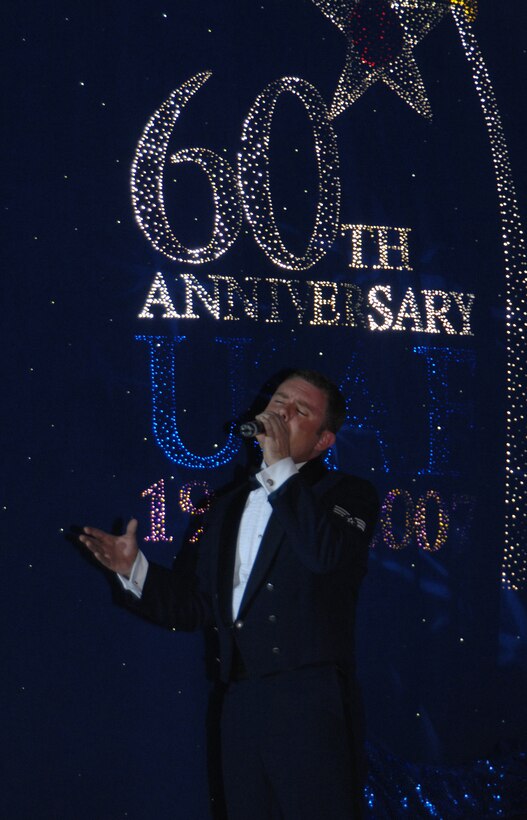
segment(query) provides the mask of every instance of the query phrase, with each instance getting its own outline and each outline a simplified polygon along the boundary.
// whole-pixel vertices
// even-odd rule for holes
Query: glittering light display
[[[138,315],[138,319],[150,319],[155,318],[151,308],[155,305],[161,305],[165,308],[161,318],[180,318],[180,316],[176,311],[170,297],[166,283],[161,272],[158,271],[153,281],[143,308]]]
[[[191,148],[180,150],[169,159],[173,164],[192,162],[198,165],[206,174],[212,189],[215,212],[213,234],[207,246],[189,249],[178,240],[169,223],[165,209],[163,176],[167,158],[169,140],[178,117],[189,100],[211,75],[206,72],[195,76],[174,91],[149,120],[137,148],[132,168],[131,183],[133,205],[138,223],[153,246],[174,261],[201,264],[218,258],[233,244],[241,228],[241,210],[234,171],[225,159],[204,148]]]
[[[433,290],[416,291],[409,286],[401,297],[393,285],[376,285],[364,290],[354,283],[345,281],[288,279],[273,277],[244,277],[241,282],[232,276],[210,274],[198,280],[192,273],[181,273],[175,279],[177,299],[172,297],[163,274],[157,271],[138,318],[143,319],[174,319],[195,320],[207,316],[224,321],[237,321],[242,317],[258,322],[276,324],[291,320],[291,308],[298,324],[314,326],[328,325],[362,328],[372,331],[412,332],[469,336],[473,335],[471,321],[475,298],[474,294]]]
[[[308,269],[324,256],[336,237],[340,207],[340,193],[339,162],[336,136],[328,117],[327,109],[318,91],[306,81],[296,77],[286,77],[270,84],[257,98],[244,122],[242,134],[242,149],[239,155],[239,177],[245,213],[258,244],[276,265],[292,270]],[[286,248],[282,240],[277,226],[272,203],[269,172],[269,153],[272,118],[279,96],[287,91],[302,101],[312,125],[319,177],[319,198],[313,232],[303,256],[298,257]]]
[[[162,478],[141,493],[143,498],[148,498],[150,502],[150,534],[144,537],[144,541],[159,542],[172,542],[174,537],[166,535],[166,497],[165,482]],[[202,516],[208,509],[214,494],[207,481],[192,480],[182,485],[179,491],[179,507],[183,512],[192,516]],[[197,506],[192,500],[192,492],[198,489],[203,497],[201,505]],[[196,542],[203,531],[203,527],[199,526],[192,535],[189,539],[190,544]]]
[[[341,224],[341,232],[344,236],[349,231],[351,236],[352,258],[349,266],[356,269],[369,268],[383,270],[412,270],[410,263],[409,240],[410,228],[402,227],[376,226],[356,224]],[[373,264],[367,264],[364,258],[364,238],[366,234],[375,241],[377,253],[377,261]],[[394,252],[399,255],[400,263],[394,265],[390,258]],[[389,239],[390,234],[395,234],[396,240]]]
[[[356,354],[352,354],[350,361],[340,385],[340,389],[346,397],[347,418],[341,433],[342,438],[346,437],[354,428],[359,431],[370,431],[374,434],[381,454],[383,469],[387,474],[390,470],[390,466],[387,448],[382,430],[386,428],[386,409],[382,403],[372,401],[367,385],[366,378],[358,366]],[[357,409],[358,403],[365,408],[361,414]]]
[[[373,0],[368,4],[355,0],[312,0],[328,19],[342,31],[347,41],[346,59],[329,114],[317,89],[299,77],[286,77],[269,84],[256,100],[244,122],[237,177],[225,159],[204,148],[181,149],[169,159],[172,163],[194,162],[207,174],[213,193],[215,213],[213,234],[207,247],[188,249],[181,244],[169,225],[164,206],[163,179],[171,133],[184,106],[211,76],[209,72],[199,73],[175,90],[149,121],[140,140],[132,168],[132,195],[137,221],[154,246],[175,261],[199,264],[217,259],[235,242],[241,227],[242,207],[259,245],[275,265],[290,270],[306,270],[322,258],[336,238],[340,208],[337,138],[329,120],[343,113],[376,81],[383,82],[421,115],[431,118],[431,108],[412,49],[449,13],[453,14],[483,110],[496,174],[505,256],[507,299],[507,427],[505,481],[506,510],[503,585],[513,589],[521,588],[527,576],[527,511],[524,466],[526,458],[524,416],[526,373],[525,306],[526,264],[525,247],[505,138],[490,78],[471,27],[478,13],[476,0],[391,0]],[[315,224],[304,255],[298,257],[284,246],[274,215],[269,178],[269,153],[272,118],[277,101],[282,93],[291,93],[301,100],[312,125],[319,177],[319,197]],[[368,314],[368,329],[471,335],[470,316],[475,296],[436,290],[422,291],[427,321],[424,325],[414,292],[408,288],[395,321],[390,306],[390,285],[378,285],[369,292],[369,304],[379,313],[381,320]],[[389,245],[383,227],[353,226],[353,267],[364,266],[361,243],[363,231],[378,231],[381,268],[388,267],[388,250],[401,253],[400,269],[410,269],[406,234],[399,245]],[[340,325],[335,282],[309,282],[314,289],[314,315],[310,325]],[[216,286],[213,298],[191,275],[183,274],[189,295],[196,294],[216,318],[220,317]],[[258,316],[257,298],[249,299],[234,280],[229,282],[227,318],[233,319],[234,294],[240,292],[249,316]],[[457,332],[448,314],[454,304],[462,317],[462,330]],[[167,309],[165,318],[198,318],[187,306],[185,315]],[[268,322],[279,322],[277,290],[273,290],[273,310]],[[298,316],[305,313],[304,305],[288,284]],[[168,295],[158,281],[159,300],[166,304]],[[356,327],[356,314],[346,309],[346,318]],[[141,318],[152,317],[145,307]],[[270,279],[271,288],[277,288],[278,281]]]
[[[468,21],[473,22],[476,20],[478,11],[478,0],[450,0],[451,6],[459,6],[464,12]]]
[[[150,360],[153,408],[153,429],[156,441],[170,460],[181,466],[199,469],[214,468],[230,462],[240,448],[240,438],[235,433],[235,421],[231,423],[226,443],[213,455],[203,456],[192,452],[184,444],[179,433],[177,419],[177,382],[175,362],[175,348],[186,340],[185,336],[168,337],[164,336],[137,336],[136,340],[147,342],[150,352]],[[237,377],[242,359],[251,340],[234,338],[224,339],[217,337],[215,343],[227,345],[230,356],[228,379],[231,402],[231,411],[233,420],[238,417],[240,410],[238,404],[239,392],[235,387],[240,381]]]
[[[453,497],[451,512],[451,529],[455,532],[457,543],[461,546],[465,545],[469,539],[474,517],[475,501],[475,497],[465,494],[460,494]]]
[[[179,496],[179,505],[183,512],[193,515],[203,515],[208,509],[212,499],[213,493],[209,485],[206,481],[193,480],[185,483],[180,489]],[[196,506],[192,500],[192,492],[197,489],[198,489],[204,497],[200,506]]]
[[[423,290],[418,294],[424,301],[422,308],[419,307],[415,291],[410,287],[406,290],[395,316],[392,306],[394,297],[393,287],[389,285],[375,285],[368,292],[368,305],[374,311],[367,314],[368,329],[372,331],[408,331],[433,334],[464,335],[472,335],[470,320],[475,298],[473,294],[467,294],[434,290]],[[457,327],[461,318],[461,327],[457,330],[452,322],[455,316]]]
[[[291,270],[304,270],[323,258],[337,234],[340,199],[337,140],[329,120],[344,112],[373,82],[382,81],[425,118],[431,116],[431,107],[412,51],[416,45],[450,11],[454,17],[482,106],[496,173],[505,254],[507,297],[507,375],[506,510],[503,585],[519,589],[527,573],[527,546],[525,538],[527,514],[524,473],[525,453],[523,421],[525,372],[525,247],[505,139],[490,79],[470,25],[477,16],[476,0],[437,2],[430,0],[375,0],[367,5],[356,0],[314,0],[315,4],[344,33],[348,46],[345,65],[335,93],[329,117],[318,90],[299,77],[286,77],[269,84],[257,98],[244,122],[237,177],[225,159],[204,148],[182,149],[169,158],[172,163],[195,162],[207,175],[212,188],[215,212],[213,236],[205,248],[187,249],[177,240],[168,223],[163,200],[163,176],[171,133],[181,112],[193,94],[209,79],[210,73],[199,73],[178,88],[151,118],[140,141],[132,169],[132,194],[137,220],[154,246],[172,259],[199,264],[218,258],[235,241],[241,226],[242,206],[258,244],[275,265]],[[277,101],[282,93],[291,93],[302,101],[312,125],[319,176],[319,199],[313,232],[303,256],[296,256],[284,246],[273,211],[269,175],[269,153],[272,118]],[[379,313],[380,321],[369,313],[366,325],[369,329],[471,335],[470,317],[475,295],[436,290],[423,290],[425,325],[413,290],[408,288],[395,319],[390,307],[390,285],[378,285],[369,292],[369,304]],[[377,232],[379,244],[379,268],[390,268],[388,252],[398,251],[401,259],[395,269],[409,269],[408,236],[400,229],[400,244],[388,244],[386,227],[352,226],[353,267],[364,267],[362,240],[364,231]],[[336,282],[310,281],[314,296],[313,325],[340,325]],[[220,317],[217,281],[213,296],[191,275],[184,273],[188,307],[183,315],[168,306],[165,318],[198,318],[189,304],[195,294],[215,318]],[[234,319],[234,294],[241,296],[248,316],[259,316],[255,284],[251,300],[232,277],[226,277],[229,310],[225,318]],[[272,295],[272,313],[265,321],[278,322],[278,280],[269,279]],[[298,317],[305,315],[305,305],[291,282],[286,283]],[[152,286],[159,294],[150,304],[171,302],[160,280]],[[350,311],[352,288],[348,288],[349,298],[345,315],[348,323],[357,326],[356,311]],[[455,329],[449,314],[454,304],[461,316],[462,330]],[[141,318],[153,316],[145,305]],[[431,453],[440,452],[440,446],[431,446]],[[433,456],[428,470],[434,471]]]
[[[380,521],[383,539],[390,549],[395,550],[399,550],[408,547],[414,531],[414,522],[415,510],[413,501],[408,491],[400,489],[393,489],[388,492],[382,505],[381,512]],[[399,498],[404,505],[404,524],[402,536],[398,539],[394,536],[393,511],[394,503]]]
[[[313,319],[309,323],[313,325],[334,325],[339,324],[340,315],[337,311],[337,283],[329,281],[308,282],[314,289],[314,314]]]
[[[380,521],[382,537],[386,545],[393,550],[406,549],[410,544],[415,533],[418,548],[430,552],[437,552],[445,545],[450,531],[451,514],[449,509],[459,511],[460,503],[455,497],[449,504],[436,489],[429,489],[415,501],[407,489],[395,488],[387,492],[381,507]],[[404,512],[403,523],[396,526],[394,522],[394,507],[397,502],[402,503]],[[461,516],[458,527],[468,528],[472,520],[469,507]],[[429,535],[435,531],[435,537],[433,541]]]
[[[354,0],[312,0],[320,9],[339,29],[347,40],[346,61],[334,95],[330,115],[333,119],[343,113],[375,82],[382,81],[413,109],[426,118],[431,118],[432,112],[424,84],[412,51],[420,41],[448,12],[448,8],[432,1],[410,2],[376,2],[372,4],[362,4]],[[390,35],[390,45],[383,42],[385,36]],[[366,32],[366,15],[370,21],[370,26]],[[375,20],[375,25],[371,28],[371,17]],[[367,59],[370,53],[376,57]]]
[[[163,541],[173,541],[172,536],[166,536],[166,507],[165,486],[164,479],[161,479],[142,492],[142,497],[148,497],[150,501],[150,534],[146,536],[143,540],[156,542]]]
[[[448,535],[450,518],[446,507],[440,495],[436,490],[429,489],[424,496],[420,497],[416,505],[415,512],[415,528],[418,546],[422,549],[431,552],[437,552],[444,544]],[[430,529],[427,525],[427,508],[431,501],[437,505],[437,532],[435,540],[432,542],[429,536]]]
[[[527,581],[526,414],[526,272],[524,240],[505,137],[490,78],[470,24],[477,18],[477,0],[313,0],[294,19],[277,4],[248,4],[241,21],[233,4],[169,9],[133,3],[102,22],[88,5],[53,11],[47,36],[37,2],[15,21],[9,51],[15,119],[22,127],[4,217],[23,232],[7,249],[15,265],[6,279],[6,338],[11,346],[20,325],[21,345],[8,367],[6,406],[14,406],[20,434],[8,437],[4,515],[14,532],[31,496],[49,540],[44,554],[30,536],[4,539],[5,566],[16,571],[9,592],[29,602],[8,642],[7,719],[16,742],[8,758],[6,817],[57,813],[77,818],[133,814],[147,793],[155,797],[154,816],[173,815],[173,795],[155,785],[189,744],[197,753],[186,761],[192,787],[178,794],[180,816],[207,815],[200,722],[193,719],[206,687],[198,682],[201,647],[185,637],[177,644],[177,665],[158,662],[174,676],[157,675],[154,703],[137,695],[138,709],[116,709],[121,692],[149,692],[152,665],[135,662],[149,656],[151,639],[140,627],[115,649],[105,638],[108,614],[75,552],[62,544],[67,511],[108,527],[108,510],[142,512],[141,532],[153,560],[171,559],[184,529],[195,543],[212,493],[203,475],[218,486],[242,459],[235,430],[219,426],[246,407],[244,392],[281,363],[321,364],[346,389],[349,415],[338,444],[327,456],[328,466],[368,475],[381,492],[381,517],[365,603],[372,602],[363,679],[373,706],[368,726],[386,744],[368,750],[367,816],[460,819],[524,817],[527,756],[522,753],[462,766],[412,765],[407,759],[467,760],[496,741],[502,749],[518,748],[525,618],[520,594]],[[293,254],[286,233],[301,222],[278,212],[282,181],[274,167],[283,110],[298,110],[311,137],[309,177],[301,207],[314,206]],[[133,735],[142,736],[177,693],[179,734],[166,721],[137,764],[138,782],[91,790],[95,762],[112,764],[104,732],[115,723],[122,743],[134,713]],[[204,187],[205,239],[184,241],[180,181],[197,177]],[[131,170],[137,237],[128,235],[123,186],[136,110],[150,93],[152,101]],[[481,19],[482,35],[493,48],[512,49],[518,44],[497,40],[524,12],[499,3]],[[493,157],[505,263],[495,265],[494,211],[487,192],[489,159]],[[203,445],[192,413],[208,401],[220,436]],[[506,441],[502,458],[472,447],[486,432]],[[152,377],[145,443],[134,419]],[[67,273],[81,259],[83,321],[75,320],[79,291]],[[128,361],[130,314],[139,324],[140,343]],[[42,46],[51,41],[69,60],[42,60]],[[478,119],[466,91],[472,74],[483,113]],[[500,382],[503,343],[507,352],[503,394],[479,389]],[[503,556],[501,597],[496,589],[492,551]],[[204,136],[183,140],[179,133],[193,129],[200,108]],[[43,120],[37,151],[33,141],[29,111]],[[387,687],[389,719],[384,723],[376,688]],[[63,408],[53,400],[54,374],[65,385]],[[518,86],[518,74],[501,78],[506,100]],[[215,74],[198,73],[168,96],[171,88],[213,61]],[[134,501],[136,461],[146,476]],[[48,607],[50,577],[63,593]],[[155,644],[170,649],[174,635],[158,633]],[[39,344],[28,348],[27,326],[39,331]],[[490,149],[486,151],[474,129],[488,129]],[[76,726],[66,739],[46,726]],[[28,767],[37,776],[32,790],[23,788]],[[506,503],[503,541],[498,534],[504,493]],[[492,425],[506,400],[506,425]],[[502,292],[507,339],[500,338]],[[80,685],[92,698],[70,698]],[[39,765],[42,747],[54,765]],[[34,626],[42,600],[47,616]],[[46,200],[59,206],[47,209],[31,207]],[[97,697],[102,673],[106,697]],[[137,355],[145,365],[136,379]],[[480,192],[476,209],[465,207]],[[379,174],[366,174],[376,160]],[[66,650],[75,663],[61,663]]]
[[[176,237],[169,223],[165,209],[163,178],[171,133],[182,110],[192,96],[210,78],[210,73],[202,73],[195,76],[174,91],[149,120],[137,148],[131,175],[132,200],[137,221],[152,245],[174,261],[201,264],[217,259],[234,243],[240,231],[243,207],[257,243],[277,266],[293,270],[302,270],[311,267],[325,255],[337,235],[340,204],[339,162],[336,137],[324,103],[318,91],[306,81],[296,77],[286,77],[272,83],[258,96],[243,125],[238,177],[225,159],[204,148],[181,149],[169,159],[173,163],[194,162],[206,173],[212,188],[215,213],[213,234],[208,245],[200,248],[187,249]],[[286,248],[282,241],[274,215],[269,178],[269,153],[272,118],[278,98],[287,91],[302,101],[312,126],[319,177],[319,198],[313,231],[303,256],[298,257]]]
[[[380,750],[368,744],[369,775],[365,796],[370,816],[376,820],[391,820],[395,817],[419,818],[432,817],[454,820],[478,820],[485,818],[520,818],[524,815],[525,801],[524,777],[526,754],[509,755],[504,759],[497,760],[487,759],[479,760],[471,766],[427,766],[404,763],[389,754],[387,760]]]
[[[450,453],[449,440],[446,430],[450,417],[456,413],[464,414],[466,410],[466,403],[450,396],[448,386],[449,382],[448,373],[449,367],[453,364],[465,364],[473,370],[475,363],[475,357],[472,351],[423,346],[415,346],[414,352],[425,359],[429,397],[429,442],[427,467],[420,472],[424,474],[434,475],[447,473],[450,460]]]
[[[527,304],[526,285],[527,263],[524,237],[504,132],[492,84],[476,38],[469,23],[474,16],[467,14],[467,4],[461,4],[463,8],[452,7],[452,11],[472,73],[487,127],[496,177],[504,247],[507,315],[507,388],[505,487],[505,543],[501,582],[506,588],[519,590],[527,581],[527,499],[525,469],[527,458],[525,415],[527,380],[526,308]]]
[[[196,516],[201,517],[208,510],[214,494],[207,482],[194,480],[196,481],[189,481],[180,488],[179,499],[179,505],[182,510],[192,516]],[[197,543],[204,530],[203,526],[199,525],[188,539],[189,543]],[[204,497],[200,506],[196,506],[193,502],[191,497],[192,493],[198,487]]]
[[[412,496],[407,489],[395,488],[388,491],[381,506],[380,525],[383,542],[392,550],[402,550],[408,548],[415,534],[418,547],[426,551],[433,552],[439,551],[445,545],[450,529],[451,515],[457,514],[456,533],[465,533],[469,530],[473,511],[473,499],[464,496],[453,497],[449,504],[437,490],[429,489],[414,502]],[[142,493],[142,498],[148,498],[150,505],[150,533],[143,540],[154,542],[171,542],[173,537],[167,535],[166,528],[167,505],[165,481],[161,478]],[[182,512],[199,518],[207,512],[214,497],[214,493],[207,481],[197,480],[186,481],[180,488],[178,493],[179,507]],[[403,520],[402,527],[395,523],[394,508],[398,503],[403,505]],[[333,452],[329,451],[326,461],[329,469],[336,469]],[[199,526],[189,540],[192,543],[198,540],[203,528]],[[197,505],[191,498],[196,491],[202,502]],[[437,529],[436,537],[432,542],[428,534]]]
[[[371,0],[368,4],[364,3],[356,5],[351,12],[349,19],[349,35],[360,61],[373,68],[379,65],[385,66],[397,57],[402,49],[404,41],[403,32],[399,19],[389,4],[382,0]]]

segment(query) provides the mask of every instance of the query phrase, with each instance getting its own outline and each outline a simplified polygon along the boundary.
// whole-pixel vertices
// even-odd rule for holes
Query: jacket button
[[[276,615],[272,614],[270,616],[269,614],[268,620],[273,623],[276,622]]]
[[[278,647],[273,647],[272,652],[277,655],[280,654],[280,648]]]
[[[272,591],[274,590],[274,584],[270,582],[267,582],[266,585],[267,590]]]
[[[235,628],[239,630],[240,629],[243,627],[243,621],[241,620],[236,620],[234,624]]]

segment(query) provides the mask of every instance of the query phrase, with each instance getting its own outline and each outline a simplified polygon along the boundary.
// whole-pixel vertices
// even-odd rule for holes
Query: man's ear
[[[323,430],[315,446],[315,449],[320,452],[323,452],[334,444],[336,439],[336,435],[331,431],[326,429],[327,430]]]

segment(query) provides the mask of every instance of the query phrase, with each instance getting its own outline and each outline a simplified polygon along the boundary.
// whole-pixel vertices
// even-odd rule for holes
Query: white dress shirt
[[[269,494],[275,491],[292,476],[296,474],[303,464],[295,465],[291,457],[287,457],[269,466],[263,465],[262,469],[255,476],[260,486],[249,493],[241,519],[237,540],[233,582],[232,612],[233,620],[236,619],[244,592],[257,555],[264,532],[273,509],[268,501]],[[118,576],[124,588],[140,598],[148,570],[148,562],[143,553],[139,551],[131,571],[129,579],[119,573]]]

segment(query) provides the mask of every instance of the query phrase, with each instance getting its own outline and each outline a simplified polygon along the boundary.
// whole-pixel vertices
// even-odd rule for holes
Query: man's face
[[[274,393],[264,412],[271,412],[281,417],[288,428],[291,456],[296,463],[305,462],[317,456],[335,442],[335,434],[325,428],[327,397],[325,393],[318,388],[300,378],[292,377],[281,384]]]

